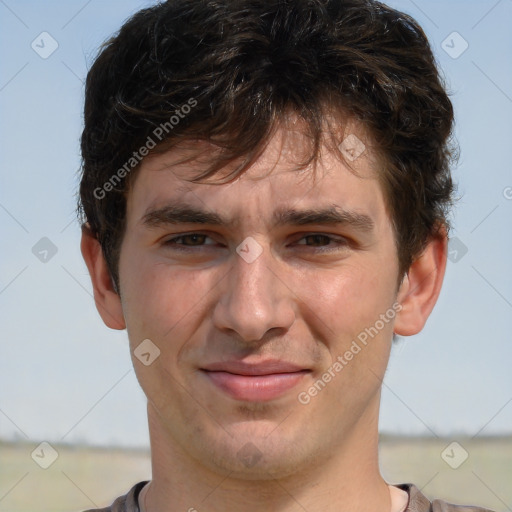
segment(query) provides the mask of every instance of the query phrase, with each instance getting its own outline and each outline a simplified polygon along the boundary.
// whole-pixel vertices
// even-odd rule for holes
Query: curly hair
[[[115,285],[119,287],[118,268],[119,252],[126,225],[126,200],[129,186],[148,147],[158,149],[186,139],[205,140],[220,147],[207,171],[190,181],[199,181],[214,175],[229,162],[242,161],[229,177],[233,178],[243,173],[262,151],[279,122],[291,111],[304,122],[311,145],[305,165],[318,160],[327,112],[338,111],[340,127],[347,115],[360,122],[369,134],[380,160],[379,177],[393,224],[400,270],[402,275],[442,225],[447,228],[453,190],[450,167],[456,152],[452,143],[453,109],[428,41],[421,27],[408,15],[371,0],[170,0],[137,12],[102,47],[86,78],[84,124],[81,145],[83,163],[78,210],[82,221],[100,243]]]

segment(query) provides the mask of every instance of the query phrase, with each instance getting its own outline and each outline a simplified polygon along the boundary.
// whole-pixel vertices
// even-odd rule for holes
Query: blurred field
[[[151,474],[149,454],[141,451],[113,450],[56,446],[58,458],[48,469],[43,470],[32,460],[31,453],[37,445],[9,444],[0,444],[0,512],[71,512],[108,505],[119,495],[123,494],[136,482],[149,479]],[[454,502],[485,506],[499,512],[512,511],[512,437],[479,439],[472,440],[456,439],[470,455],[458,469],[452,469],[441,457],[441,453],[454,440],[424,439],[409,439],[382,437],[381,442],[381,466],[383,475],[389,483],[413,482],[430,498],[441,498]]]

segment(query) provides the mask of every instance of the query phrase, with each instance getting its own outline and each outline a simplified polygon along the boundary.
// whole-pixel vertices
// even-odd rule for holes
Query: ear
[[[443,225],[430,239],[423,252],[412,263],[399,289],[397,300],[402,306],[396,317],[394,331],[397,335],[408,336],[419,333],[423,328],[439,296],[445,272],[447,260],[447,249],[448,239],[446,229]]]
[[[90,275],[93,288],[96,307],[104,323],[110,328],[121,330],[126,328],[120,297],[116,291],[100,244],[87,225],[82,226],[81,251]]]

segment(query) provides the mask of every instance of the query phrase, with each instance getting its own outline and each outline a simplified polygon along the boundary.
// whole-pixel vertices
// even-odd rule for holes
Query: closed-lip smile
[[[245,401],[268,401],[280,397],[299,383],[311,370],[293,363],[277,359],[268,359],[259,361],[251,362],[236,360],[217,362],[203,366],[201,370],[216,387],[234,399]]]

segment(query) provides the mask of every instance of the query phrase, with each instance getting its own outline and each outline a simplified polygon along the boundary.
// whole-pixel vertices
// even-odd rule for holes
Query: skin
[[[153,479],[141,494],[147,511],[207,510],[212,511],[352,511],[399,510],[408,501],[404,493],[384,482],[378,468],[378,416],[382,381],[388,361],[393,333],[411,335],[421,331],[439,295],[446,265],[447,243],[445,230],[431,240],[400,281],[394,233],[378,175],[378,163],[361,128],[356,133],[366,144],[366,151],[351,164],[357,175],[325,146],[314,179],[311,169],[297,171],[297,156],[305,145],[299,133],[280,129],[260,157],[238,180],[220,185],[188,182],[205,165],[205,145],[181,147],[145,158],[128,195],[126,229],[119,262],[120,296],[115,291],[97,240],[84,227],[81,250],[90,272],[98,311],[109,328],[127,329],[136,375],[148,399]],[[217,388],[201,368],[211,363],[235,359],[253,363],[271,358],[285,360],[307,370],[294,387],[275,399],[254,401],[236,399]],[[401,309],[306,405],[298,402],[298,394],[309,389],[348,350],[358,334],[376,323],[380,315],[392,309],[398,303]],[[333,206],[369,219],[372,228],[344,223],[273,224],[275,210],[328,208]],[[177,202],[237,220],[233,225],[143,222],[149,212]],[[160,349],[160,356],[146,367],[133,353],[144,339],[149,339]],[[263,252],[249,264],[235,250],[248,237],[253,237]],[[240,451],[254,457],[249,465],[240,455]],[[193,232],[199,236],[170,239]],[[178,163],[195,154],[196,160]]]

